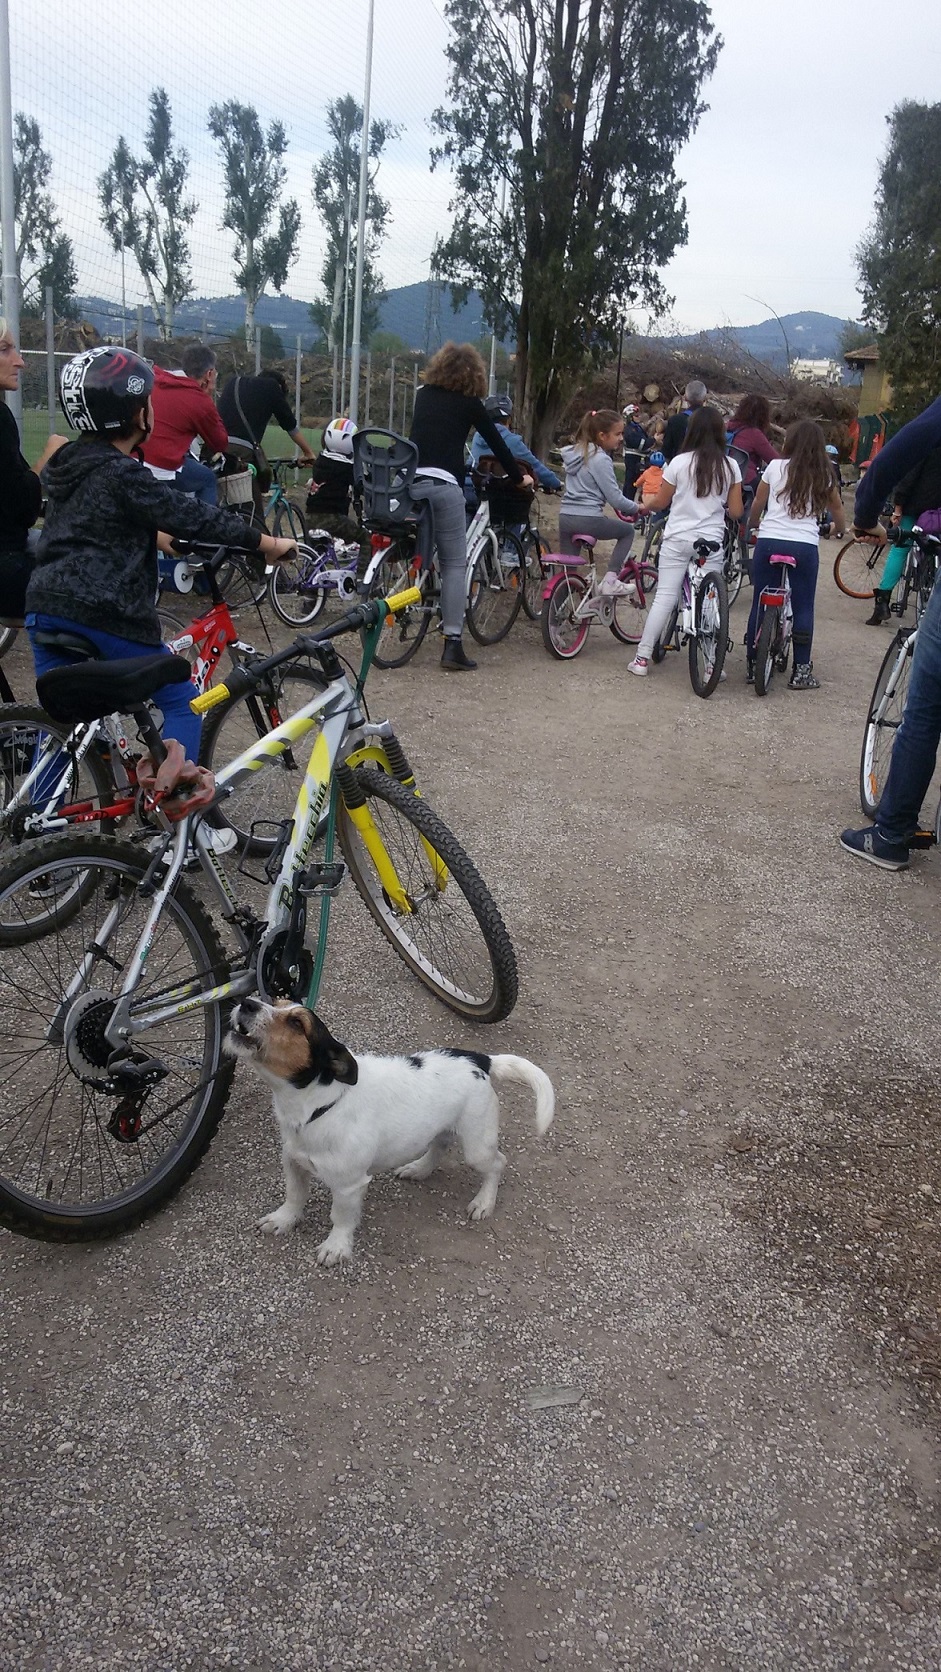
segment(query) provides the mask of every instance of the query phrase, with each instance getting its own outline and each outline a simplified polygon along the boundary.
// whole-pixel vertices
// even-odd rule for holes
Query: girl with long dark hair
[[[818,518],[829,510],[838,537],[845,529],[844,510],[820,426],[811,420],[801,420],[788,428],[783,447],[783,457],[768,464],[759,483],[749,518],[750,529],[760,522],[759,537],[754,550],[752,570],[753,600],[746,633],[747,677],[750,683],[754,675],[754,645],[757,632],[761,591],[776,578],[771,556],[788,555],[796,561],[790,573],[793,619],[793,668],[788,687],[797,690],[819,689],[811,658],[814,624],[814,603],[819,563]]]
[[[646,675],[654,646],[679,601],[684,578],[695,540],[702,538],[722,542],[726,510],[737,520],[743,515],[741,475],[738,465],[727,457],[723,417],[714,407],[704,406],[692,411],[682,450],[664,466],[662,484],[657,494],[644,496],[644,508],[656,511],[670,510],[659,554],[659,579],[642,638],[628,670],[637,675]],[[722,545],[705,565],[707,571],[722,569]]]

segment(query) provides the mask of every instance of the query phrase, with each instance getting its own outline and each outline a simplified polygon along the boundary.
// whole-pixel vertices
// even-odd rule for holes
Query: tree
[[[175,308],[192,293],[186,230],[196,214],[197,202],[186,197],[189,163],[187,151],[174,145],[170,104],[166,91],[158,87],[149,96],[149,118],[142,157],[136,159],[121,135],[106,171],[97,179],[102,221],[116,252],[123,249],[135,257],[162,340],[172,338]]]
[[[75,318],[74,291],[77,279],[72,242],[63,232],[53,199],[48,190],[52,161],[48,152],[43,149],[41,131],[36,120],[17,112],[14,125],[14,211],[16,252],[16,271],[23,315],[36,316],[44,312],[46,287],[52,285],[54,312],[62,318]]]
[[[544,447],[580,371],[614,351],[623,310],[641,302],[655,313],[668,302],[656,271],[687,237],[686,207],[673,159],[704,111],[699,92],[722,47],[704,0],[489,0],[447,0],[450,104],[435,113],[434,124],[444,141],[432,157],[453,164],[456,186],[453,230],[438,252],[436,267],[461,302],[474,286],[482,293],[488,321],[501,336],[515,330],[518,410],[535,449]]]
[[[839,353],[843,357],[855,350],[874,345],[874,332],[856,320],[846,320],[839,334]]]
[[[282,160],[288,146],[283,124],[274,120],[264,134],[255,109],[233,100],[210,108],[209,130],[220,146],[224,166],[226,201],[222,227],[235,233],[234,279],[245,300],[245,336],[248,347],[253,343],[256,305],[269,283],[280,293],[286,281],[288,270],[297,257],[300,213],[296,200],[279,203],[287,175]]]
[[[379,356],[399,357],[406,356],[411,352],[403,339],[397,333],[383,330],[376,330],[371,333],[368,339],[369,348],[372,353]]]
[[[893,385],[893,412],[902,422],[915,415],[941,393],[941,106],[905,101],[888,116],[889,143],[880,167],[873,222],[857,251],[864,319],[879,335],[880,357]]]
[[[326,123],[334,143],[313,170],[313,198],[327,233],[327,250],[321,274],[326,296],[310,307],[311,318],[323,331],[330,352],[342,338],[344,298],[351,293],[357,255],[357,220],[363,110],[350,94],[329,103]],[[363,337],[366,341],[377,323],[384,290],[375,264],[389,215],[389,206],[374,186],[380,158],[388,141],[400,131],[389,122],[379,120],[371,122],[368,154],[371,165],[368,176],[363,281]]]

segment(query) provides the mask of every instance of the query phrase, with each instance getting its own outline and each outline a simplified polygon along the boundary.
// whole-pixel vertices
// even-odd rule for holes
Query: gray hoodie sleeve
[[[609,454],[598,448],[587,465],[587,471],[593,479],[604,499],[614,510],[627,514],[633,513],[639,509],[638,503],[622,494],[618,483],[612,460]]]

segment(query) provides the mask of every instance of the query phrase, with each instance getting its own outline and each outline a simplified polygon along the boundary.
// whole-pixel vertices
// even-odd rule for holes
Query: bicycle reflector
[[[220,682],[190,701],[190,708],[195,714],[201,715],[216,706],[228,700],[231,693],[225,683]]]
[[[397,613],[407,608],[422,604],[422,593],[420,587],[414,586],[406,589],[399,593],[385,597],[384,602],[388,611],[393,614]]]

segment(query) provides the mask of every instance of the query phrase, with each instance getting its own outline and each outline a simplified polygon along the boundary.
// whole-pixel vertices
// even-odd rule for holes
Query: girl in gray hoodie
[[[560,548],[564,555],[577,555],[572,536],[586,533],[600,540],[615,542],[601,586],[602,596],[613,597],[630,595],[632,589],[617,577],[629,554],[633,538],[633,528],[604,514],[606,504],[623,515],[637,514],[641,509],[639,504],[621,492],[611,459],[623,440],[624,418],[613,411],[602,409],[586,413],[571,444],[561,449],[565,471],[565,486],[559,514]]]

